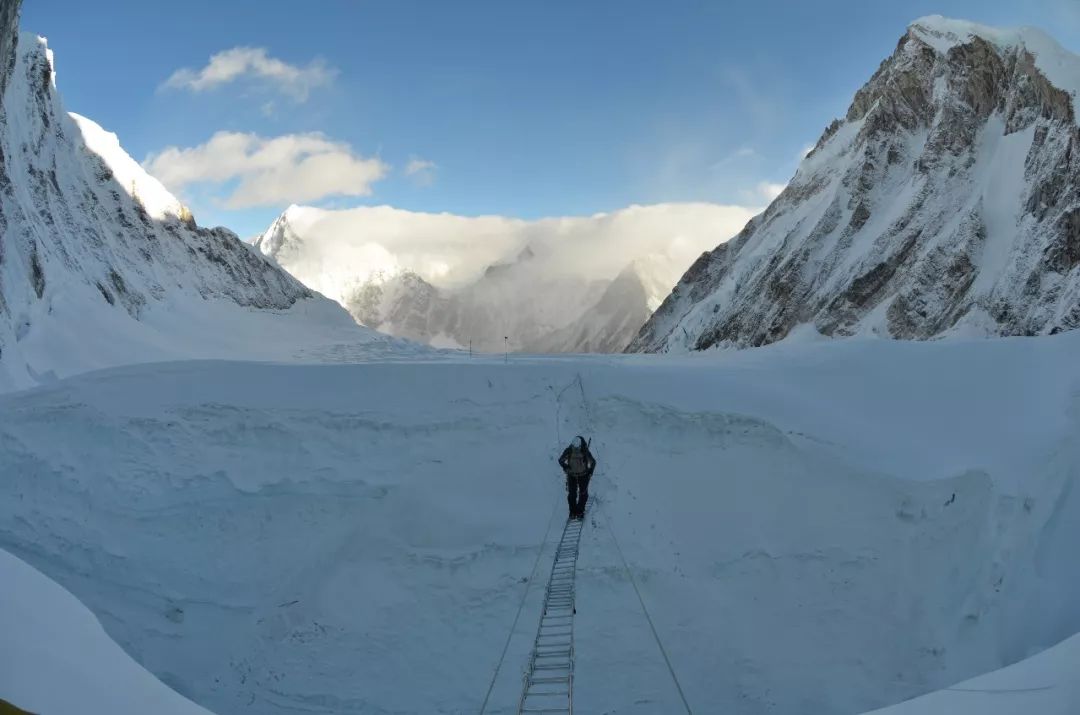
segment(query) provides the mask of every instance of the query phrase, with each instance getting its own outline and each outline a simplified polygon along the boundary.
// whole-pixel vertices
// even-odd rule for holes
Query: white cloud
[[[799,157],[800,160],[805,158],[815,149],[815,144],[808,144],[801,149]]]
[[[686,268],[702,253],[733,237],[759,209],[706,203],[673,203],[630,207],[609,213],[572,217],[555,217],[529,221],[503,216],[468,217],[450,214],[420,213],[382,206],[335,210],[294,207],[289,210],[289,222],[303,240],[303,249],[290,255],[289,269],[313,288],[336,300],[344,300],[352,287],[378,273],[392,274],[401,270],[412,270],[436,285],[447,288],[475,281],[492,263],[513,260],[527,245],[535,255],[529,262],[541,275],[584,275],[592,279],[612,279],[634,260],[647,259],[659,282],[667,287],[674,285]]]
[[[428,186],[432,184],[434,180],[434,175],[438,167],[435,162],[414,157],[412,157],[404,168],[404,174],[413,179],[414,183],[420,186]]]
[[[208,90],[246,77],[262,80],[278,91],[301,103],[307,99],[311,90],[331,83],[337,72],[318,58],[302,68],[269,56],[265,48],[237,47],[212,55],[207,65],[199,70],[184,68],[176,71],[163,83],[162,87],[186,89],[196,92]]]
[[[267,139],[254,134],[222,131],[215,134],[204,144],[189,148],[169,147],[143,161],[143,167],[175,192],[195,184],[220,184],[237,180],[224,204],[228,209],[296,202],[312,202],[328,196],[363,196],[371,193],[371,185],[385,176],[390,168],[381,159],[364,157],[354,153],[347,143],[333,141],[318,133],[292,134]]]

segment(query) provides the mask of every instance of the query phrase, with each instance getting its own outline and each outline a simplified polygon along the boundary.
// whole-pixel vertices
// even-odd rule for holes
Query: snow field
[[[855,713],[897,702],[1015,662],[1080,632],[1080,584],[1070,551],[1080,533],[1076,408],[1078,335],[1051,338],[917,344],[857,340],[683,358],[437,359],[351,365],[299,365],[211,362],[159,364],[108,370],[0,399],[0,545],[76,594],[132,657],[180,693],[217,713],[475,712],[483,700],[527,585],[526,601],[493,688],[489,713],[511,712],[516,704],[565,500],[554,457],[574,433],[588,434],[600,461],[579,565],[575,705],[582,712],[679,712],[679,696],[640,607],[616,539],[694,712]],[[1076,662],[1070,641],[1042,656],[1052,667]]]

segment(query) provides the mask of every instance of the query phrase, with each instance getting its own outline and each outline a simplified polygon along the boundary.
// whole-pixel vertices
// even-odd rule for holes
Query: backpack
[[[568,458],[568,473],[574,476],[583,476],[588,473],[587,464],[588,462],[585,448],[578,448],[576,444],[571,446]]]

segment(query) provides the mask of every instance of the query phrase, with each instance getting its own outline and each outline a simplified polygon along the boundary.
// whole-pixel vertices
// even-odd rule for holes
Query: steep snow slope
[[[859,341],[780,346],[717,356],[523,359],[303,366],[202,363],[136,366],[87,375],[0,399],[0,545],[77,594],[136,660],[186,696],[220,713],[477,712],[523,596],[525,604],[487,712],[513,712],[564,498],[553,457],[572,433],[592,434],[600,465],[580,563],[576,690],[580,712],[649,713],[678,711],[678,697],[623,566],[617,539],[690,702],[698,712],[855,713],[927,692],[1016,661],[1080,632],[1080,583],[1074,548],[1080,534],[1079,333],[1040,339],[934,343]]]
[[[783,193],[733,240],[700,257],[631,345],[632,351],[678,351],[724,345],[759,345],[783,339],[802,324],[831,337],[871,333],[897,338],[925,339],[951,332],[984,335],[1034,335],[1073,329],[1080,324],[1080,130],[1077,126],[1077,91],[1080,86],[1080,60],[1038,30],[1004,30],[929,16],[911,25],[894,52],[855,96],[845,118],[829,126]]]
[[[66,113],[55,88],[52,56],[43,39],[17,32],[17,3],[4,2],[2,12],[0,73],[3,89],[0,134],[0,392],[83,370],[122,363],[189,356],[289,356],[302,345],[373,340],[369,332],[350,328],[347,314],[313,293],[225,229],[199,229],[188,211],[121,149],[117,138],[86,118]]]
[[[506,336],[510,349],[545,352],[621,351],[668,292],[686,266],[703,247],[713,245],[716,234],[741,226],[751,213],[740,208],[707,204],[670,204],[632,207],[611,213],[528,222],[495,216],[471,218],[441,214],[421,214],[382,206],[337,211],[291,206],[253,243],[310,287],[340,302],[363,324],[399,336],[440,345],[472,346],[479,351],[502,352]],[[629,303],[613,305],[624,295]]]
[[[208,711],[191,703],[166,687],[136,663],[106,635],[97,620],[76,598],[35,570],[0,549],[0,630],[4,635],[5,648],[0,649],[0,697],[34,713],[79,713],[83,715],[112,715],[153,713],[157,715],[209,715]]]

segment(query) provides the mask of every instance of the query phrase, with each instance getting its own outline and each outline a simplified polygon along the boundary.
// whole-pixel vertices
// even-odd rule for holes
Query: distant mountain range
[[[627,209],[612,215],[559,220],[568,224],[541,231],[524,222],[507,220],[484,231],[504,231],[505,253],[460,282],[440,285],[408,264],[412,246],[397,253],[370,234],[393,220],[438,220],[437,215],[419,215],[385,207],[337,212],[291,206],[253,244],[309,286],[341,302],[359,323],[398,336],[434,345],[497,352],[505,349],[542,353],[622,351],[666,295],[693,253],[675,255],[664,249],[667,242],[714,242],[720,234],[713,227],[724,207],[675,204]],[[619,222],[633,223],[637,234],[656,233],[620,243]],[[594,237],[598,232],[607,235],[602,244]],[[642,223],[656,228],[638,229]]]

